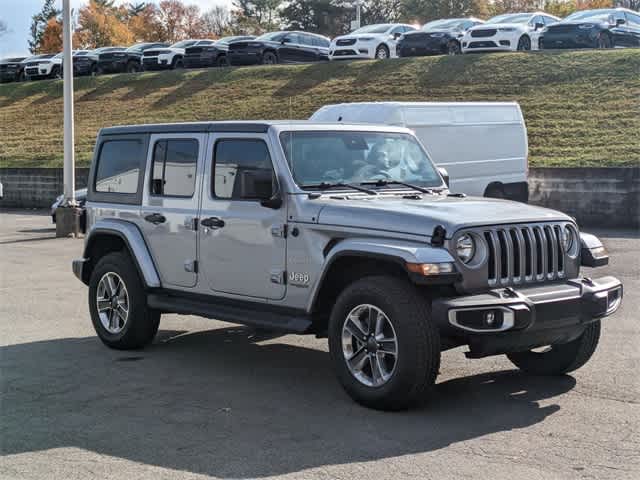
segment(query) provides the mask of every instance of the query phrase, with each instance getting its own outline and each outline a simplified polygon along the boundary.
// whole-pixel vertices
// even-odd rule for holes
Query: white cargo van
[[[472,195],[505,198],[524,202],[528,201],[527,164],[528,149],[526,128],[520,107],[516,102],[471,102],[451,103],[429,102],[371,102],[367,103],[351,103],[328,105],[321,108],[310,117],[310,121],[380,124],[408,127],[414,131],[438,167],[444,167],[449,174],[451,191]]]

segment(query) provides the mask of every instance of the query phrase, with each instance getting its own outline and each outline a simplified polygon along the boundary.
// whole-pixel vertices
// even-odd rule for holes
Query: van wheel
[[[385,45],[379,45],[376,50],[375,54],[375,58],[380,60],[387,59],[390,57],[389,50],[387,46]]]
[[[404,280],[388,276],[371,276],[355,281],[340,294],[333,308],[329,323],[329,347],[331,359],[338,378],[343,387],[355,401],[367,407],[382,410],[399,410],[407,408],[424,399],[427,393],[434,385],[440,362],[440,342],[438,330],[431,320],[429,306],[413,287]]]
[[[531,50],[531,41],[529,37],[527,35],[523,35],[519,40],[517,46],[517,50],[520,51],[527,51]]]
[[[265,52],[262,59],[262,63],[266,65],[270,65],[277,64],[278,62],[277,56],[272,52]]]
[[[549,346],[543,351],[527,351],[507,354],[507,358],[522,371],[534,375],[562,375],[578,369],[587,363],[595,351],[599,342],[601,325],[599,320],[588,325],[582,335],[576,339],[567,343]]]
[[[124,350],[142,348],[151,342],[155,336],[159,327],[160,313],[148,307],[142,282],[134,265],[129,255],[122,252],[115,252],[106,255],[98,261],[91,275],[89,285],[89,308],[93,325],[97,334],[104,344],[111,348]]]
[[[485,197],[502,199],[506,198],[506,196],[503,188],[502,185],[498,184],[493,184],[488,186],[486,190],[484,195]]]

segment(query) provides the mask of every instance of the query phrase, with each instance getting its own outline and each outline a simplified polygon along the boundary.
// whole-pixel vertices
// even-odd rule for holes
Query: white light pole
[[[63,0],[63,90],[64,112],[63,131],[64,129],[64,167],[63,171],[64,189],[64,204],[72,206],[75,205],[75,174],[74,141],[73,74],[71,11],[70,4],[70,0]]]

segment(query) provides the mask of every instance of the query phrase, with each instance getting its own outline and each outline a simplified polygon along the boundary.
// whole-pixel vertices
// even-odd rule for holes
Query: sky
[[[0,0],[0,19],[6,22],[9,28],[9,32],[0,38],[0,58],[15,56],[24,56],[28,55],[28,42],[30,24],[32,15],[36,14],[42,7],[44,0]],[[182,0],[186,4],[194,4],[199,6],[203,10],[207,10],[213,6],[221,4],[229,6],[231,5],[232,0]],[[89,2],[87,0],[71,0],[71,6],[76,9]],[[58,8],[62,9],[62,0],[57,0]],[[115,3],[126,3],[126,0],[119,0]],[[157,3],[161,0],[147,0]]]

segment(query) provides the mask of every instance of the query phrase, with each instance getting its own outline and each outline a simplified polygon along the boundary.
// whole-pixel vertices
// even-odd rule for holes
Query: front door
[[[277,190],[277,183],[272,164],[268,137],[262,134],[211,134],[199,223],[201,270],[211,290],[216,292],[265,299],[282,299],[285,294],[285,266],[286,242],[284,225],[286,221],[285,207],[264,206],[262,200],[270,198]]]
[[[197,282],[197,237],[196,224],[201,185],[197,178],[202,169],[207,138],[206,134],[169,134],[165,135],[151,135],[147,166],[146,182],[143,192],[140,226],[160,276],[163,287],[194,287]]]

